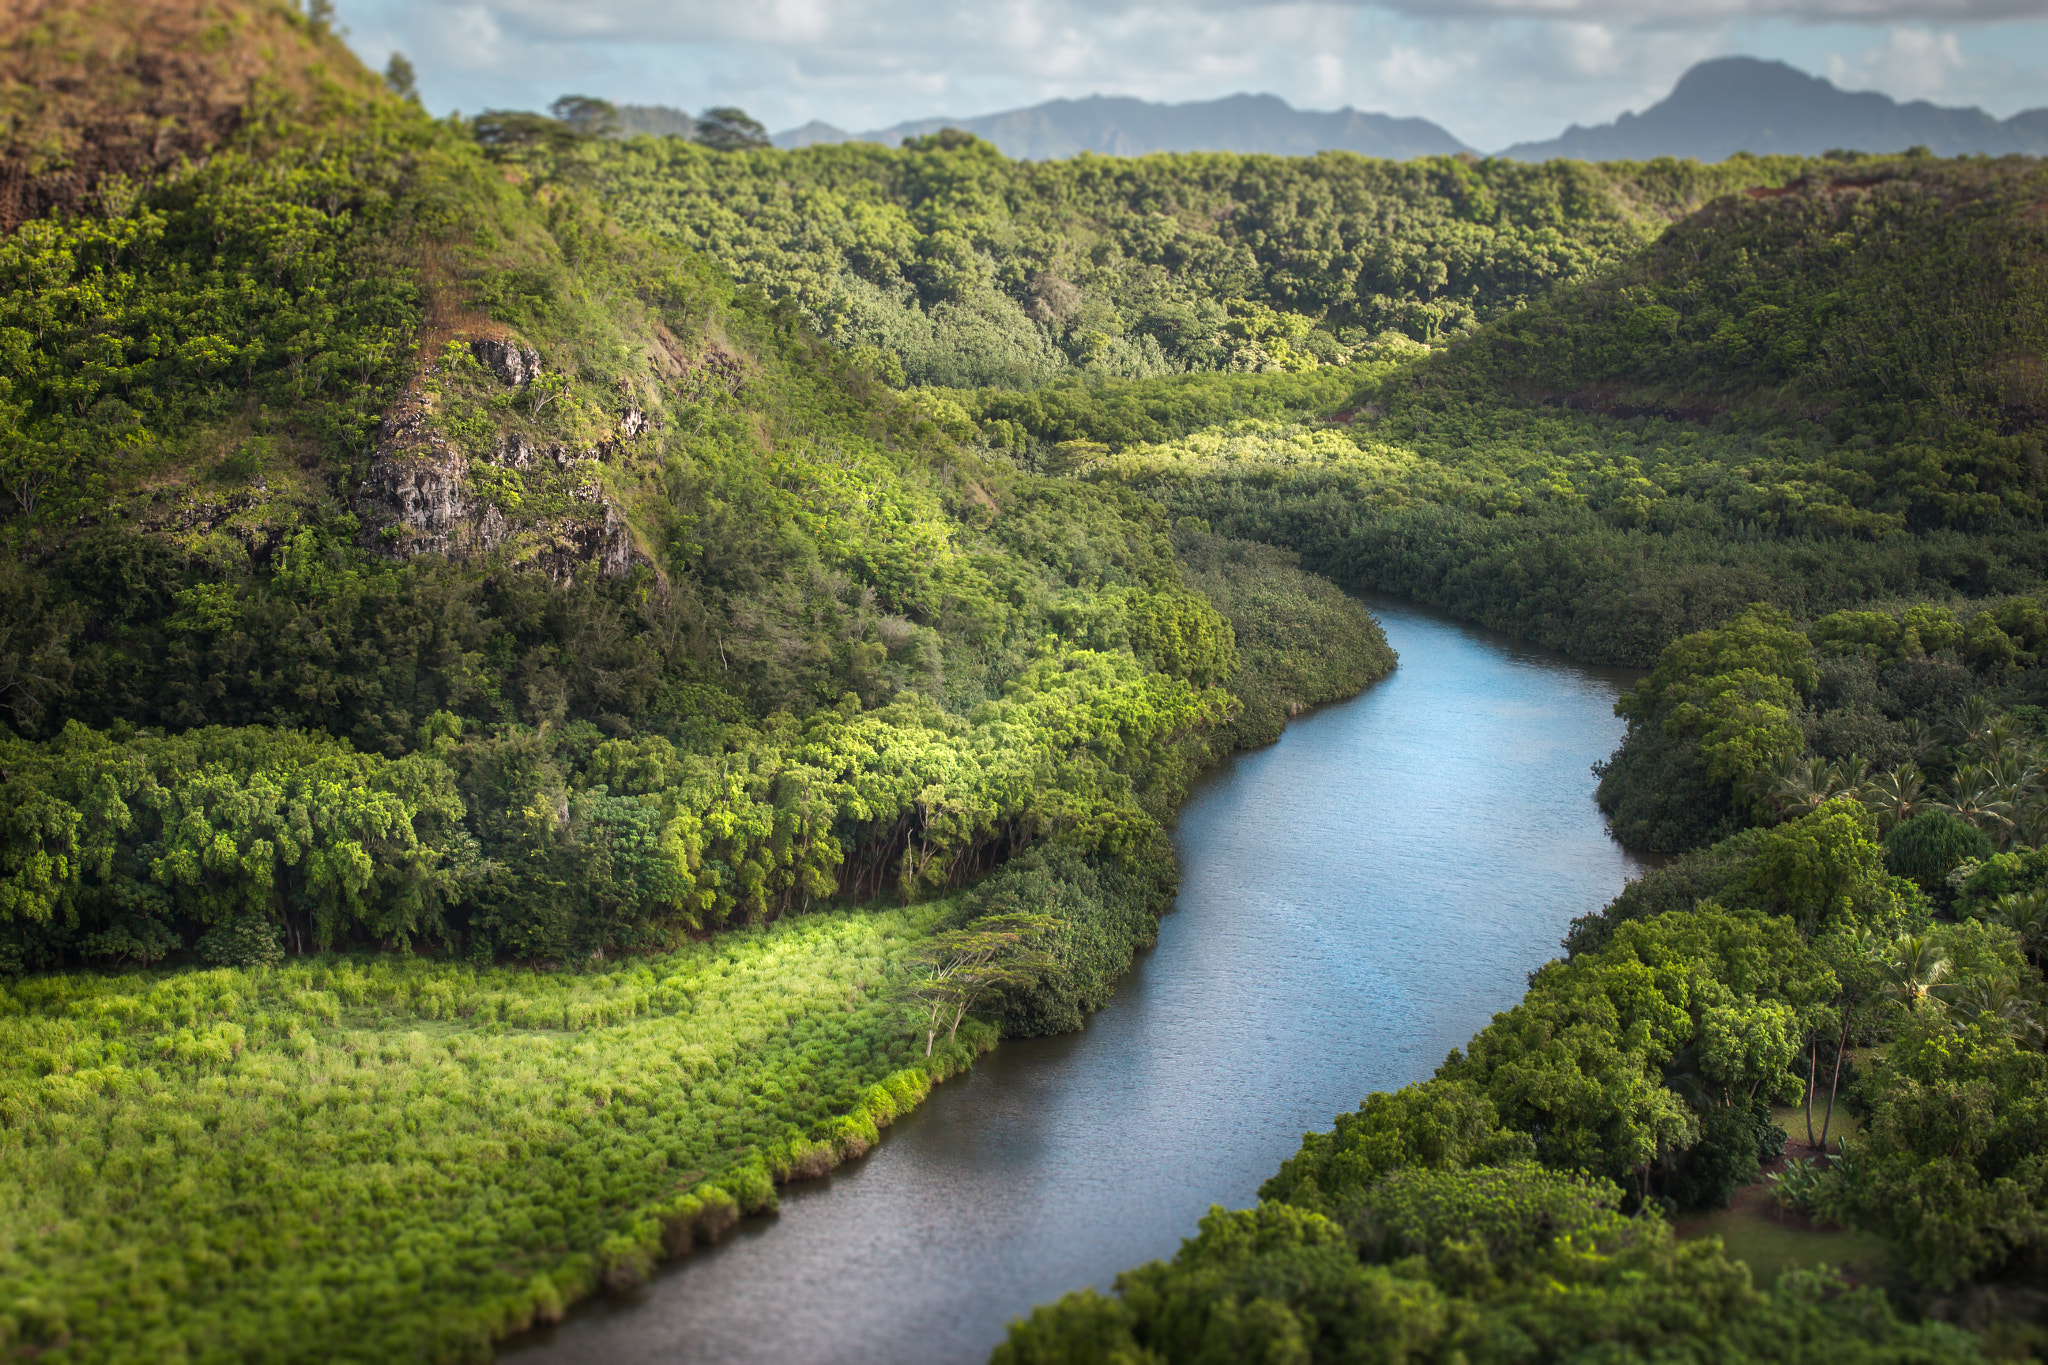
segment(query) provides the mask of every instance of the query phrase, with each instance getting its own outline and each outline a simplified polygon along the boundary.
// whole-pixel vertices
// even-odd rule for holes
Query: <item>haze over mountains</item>
[[[1736,152],[1817,154],[1835,148],[1887,153],[1922,145],[1938,155],[2048,153],[2048,107],[1999,120],[1977,108],[1942,107],[1925,101],[1901,102],[1877,92],[1851,92],[1780,62],[1733,56],[1700,63],[1684,74],[1668,97],[1647,109],[1592,128],[1574,125],[1553,139],[1517,143],[1497,154],[1514,159],[1644,159],[1665,155],[1716,162]],[[1396,159],[1473,150],[1449,131],[1425,119],[1341,109],[1329,112],[1294,109],[1278,96],[1238,94],[1219,100],[1173,104],[1099,95],[967,118],[929,118],[857,134],[818,121],[774,135],[782,148],[860,140],[891,144],[951,126],[982,136],[1013,158],[1043,160],[1090,152],[1111,155],[1207,150],[1299,155],[1334,149]]]
[[[1434,122],[1343,108],[1335,111],[1296,110],[1278,96],[1239,94],[1216,100],[1173,104],[1106,96],[1056,100],[1028,108],[968,118],[929,118],[855,136],[819,122],[775,136],[778,147],[861,140],[891,144],[954,126],[993,143],[1011,158],[1036,160],[1062,158],[1084,151],[1129,157],[1156,151],[1226,151],[1305,155],[1324,150],[1346,150],[1377,157],[1400,159],[1465,151],[1467,145]]]
[[[1732,57],[1698,63],[1682,77],[1670,95],[1640,114],[1624,113],[1615,122],[1588,128],[1573,125],[1557,138],[1515,144],[1499,154],[1524,161],[1564,157],[1589,160],[1643,159],[1663,155],[1717,162],[1738,151],[1813,155],[1837,148],[1883,153],[1923,146],[1938,155],[2048,153],[2048,108],[2030,110],[2001,121],[1977,108],[1942,107],[1923,100],[1903,103],[1877,92],[1850,92],[1780,62]]]

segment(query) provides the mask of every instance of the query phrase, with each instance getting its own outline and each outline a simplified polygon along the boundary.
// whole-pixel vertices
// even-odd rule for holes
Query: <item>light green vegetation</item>
[[[0,1273],[0,1349],[68,1361],[291,1358],[316,1341],[323,1359],[480,1358],[493,1338],[559,1312],[602,1278],[617,1286],[775,1199],[771,1181],[826,1171],[994,1038],[974,1023],[928,1061],[914,1044],[894,991],[918,942],[951,908],[946,904],[813,915],[632,962],[569,974],[461,967],[394,958],[313,958],[276,968],[29,978],[0,989]]]

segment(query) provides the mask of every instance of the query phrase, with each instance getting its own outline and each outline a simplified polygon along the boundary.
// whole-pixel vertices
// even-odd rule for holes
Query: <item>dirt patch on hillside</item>
[[[49,212],[95,208],[111,183],[150,180],[187,161],[200,162],[253,118],[271,110],[293,112],[323,101],[366,97],[380,84],[333,35],[314,31],[300,15],[274,0],[0,0],[0,231]]]

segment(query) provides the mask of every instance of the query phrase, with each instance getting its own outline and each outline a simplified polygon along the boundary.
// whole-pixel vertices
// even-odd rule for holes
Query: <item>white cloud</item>
[[[1458,15],[1555,20],[1566,19],[1688,25],[1747,20],[1789,20],[1811,23],[1855,22],[1860,23],[1922,22],[1945,23],[1989,23],[2015,19],[2039,19],[2042,15],[2041,0],[1369,0],[1375,4],[1420,16]]]
[[[1693,61],[1755,48],[1758,34],[1771,35],[1798,66],[1828,69],[1841,83],[1973,103],[1972,84],[1988,68],[1967,35],[2022,31],[2036,35],[2030,49],[2008,63],[2004,88],[2018,88],[2048,65],[2048,22],[1976,28],[2017,10],[2037,18],[2044,0],[1182,0],[457,0],[342,0],[345,18],[389,45],[363,51],[379,66],[394,44],[414,58],[430,107],[539,106],[566,90],[693,108],[736,102],[777,129],[819,118],[858,131],[919,117],[970,115],[1099,92],[1165,100],[1209,99],[1240,91],[1273,92],[1301,107],[1340,107],[1431,118],[1481,149],[1553,135],[1569,122],[1594,123],[1657,101]]]
[[[896,0],[758,0],[746,5],[702,0],[494,0],[505,20],[537,36],[574,39],[609,37],[672,42],[739,40],[820,41],[874,33],[879,26],[904,39],[903,21],[949,28],[984,15],[1035,9],[1034,0],[992,0],[972,5],[906,3]],[[2042,17],[2042,0],[1326,0],[1328,9],[1382,8],[1419,19],[1471,18],[1699,25],[1732,21],[1782,19],[1814,23],[1985,23]],[[1091,16],[1147,10],[1184,16],[1204,12],[1254,13],[1262,9],[1290,7],[1285,0],[1100,0],[1086,8]]]
[[[1957,34],[1916,27],[1893,29],[1882,44],[1864,50],[1852,58],[1829,54],[1826,75],[1845,89],[1877,89],[1901,99],[1946,99],[1952,95],[1952,86],[1969,65]]]

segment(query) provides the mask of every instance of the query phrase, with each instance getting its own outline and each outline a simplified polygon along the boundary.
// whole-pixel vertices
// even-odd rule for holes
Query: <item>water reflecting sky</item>
[[[983,1360],[1009,1320],[1039,1303],[1174,1250],[1212,1203],[1242,1207],[1302,1137],[1375,1090],[1419,1080],[1524,989],[1526,973],[1555,953],[1569,919],[1607,901],[1638,866],[1609,839],[1592,799],[1591,766],[1620,740],[1611,702],[1632,674],[1587,668],[1394,602],[1373,601],[1402,664],[1362,696],[1297,720],[1275,746],[1234,759],[1205,779],[1176,826],[1184,874],[1178,906],[1109,1005],[1078,1035],[1007,1043],[897,1126],[874,1152],[822,1181],[785,1189],[781,1208],[626,1298],[597,1302],[505,1354],[518,1362],[952,1363]]]

